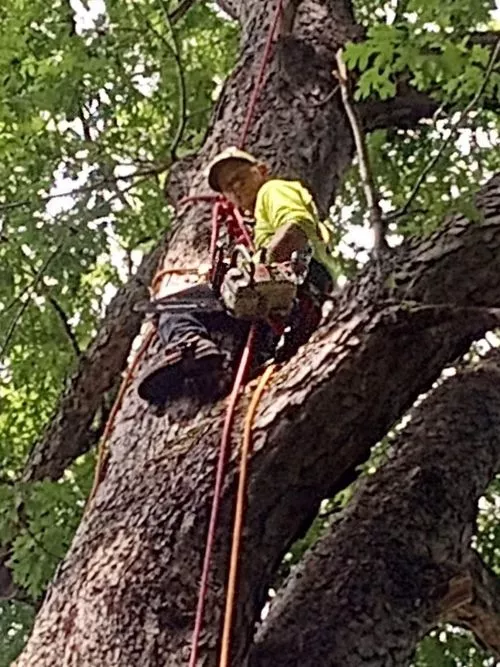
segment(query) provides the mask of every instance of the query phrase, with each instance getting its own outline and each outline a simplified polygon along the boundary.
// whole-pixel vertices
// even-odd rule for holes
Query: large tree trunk
[[[444,366],[466,351],[472,340],[497,322],[497,314],[488,310],[500,298],[500,177],[491,180],[478,203],[485,216],[482,224],[471,225],[458,215],[430,239],[404,247],[383,263],[369,268],[341,294],[332,314],[312,340],[279,373],[262,403],[255,426],[255,440],[233,646],[233,665],[244,664],[250,654],[252,664],[346,664],[340,659],[354,636],[339,611],[366,588],[368,566],[355,569],[371,530],[382,531],[372,545],[375,555],[394,553],[395,568],[401,562],[400,578],[412,556],[400,545],[391,552],[390,524],[382,525],[370,511],[358,541],[343,536],[341,546],[332,546],[326,537],[318,552],[332,574],[318,581],[329,593],[325,600],[303,602],[316,591],[310,583],[318,566],[313,555],[305,592],[293,579],[252,648],[254,629],[282,555],[311,522],[321,500],[347,485],[372,446],[438,376]],[[127,395],[111,440],[111,457],[106,475],[47,596],[19,665],[154,666],[187,664],[210,506],[215,466],[225,404],[171,409],[161,418],[150,413],[131,388]],[[309,102],[326,99],[332,88],[331,72],[337,48],[359,32],[352,19],[349,0],[306,0],[300,4],[291,36],[280,40],[250,137],[250,147],[282,175],[301,177],[312,188],[322,209],[326,209],[353,155],[352,140],[338,95],[314,108]],[[266,2],[232,0],[224,4],[243,21],[241,58],[225,87],[202,153],[180,165],[170,181],[170,198],[206,191],[201,173],[209,158],[223,145],[237,142],[272,9]],[[237,464],[232,456],[223,499],[201,645],[204,664],[215,665],[227,570],[229,539]],[[434,623],[434,574],[411,592],[428,595],[415,622],[395,586],[395,600],[402,603],[391,623],[379,610],[373,619],[393,637],[402,635],[393,662],[404,661],[423,632]],[[209,231],[209,212],[205,206],[182,207],[165,262],[190,264],[206,259]],[[464,491],[472,507],[498,463],[497,425],[494,421],[488,458]],[[371,503],[393,503],[392,494],[404,493],[397,464],[387,468],[390,480],[368,489]],[[455,556],[464,545],[451,518],[446,540]],[[242,398],[234,429],[234,443],[239,442],[249,391]],[[339,530],[356,532],[352,517],[367,505],[363,496]],[[409,521],[398,527],[407,543],[423,529]],[[321,613],[320,633],[315,635],[303,603]],[[444,589],[456,563],[437,569]],[[383,590],[387,572],[381,567],[370,571]],[[373,597],[367,593],[359,608],[370,616]],[[286,627],[291,615],[299,625],[292,640]],[[473,443],[456,450],[463,466]],[[472,508],[463,518],[469,535],[474,515]],[[406,469],[406,448],[401,449],[402,470],[414,470],[415,461]],[[463,437],[458,424],[449,441]],[[356,664],[369,663],[360,652]],[[378,502],[371,497],[381,488]]]

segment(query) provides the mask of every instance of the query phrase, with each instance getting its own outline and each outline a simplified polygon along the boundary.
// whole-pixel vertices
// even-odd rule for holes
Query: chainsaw
[[[199,285],[195,285],[174,294],[156,299],[154,301],[137,303],[134,308],[135,312],[157,313],[164,311],[176,312],[211,311],[228,311],[234,318],[252,321],[263,320],[267,321],[286,320],[292,311],[297,295],[298,286],[303,283],[307,275],[311,254],[310,247],[300,253],[294,253],[289,262],[265,264],[254,260],[245,246],[237,245],[232,252],[229,262],[224,258],[222,247],[217,254],[211,281],[213,290],[220,297],[218,302],[212,299],[205,299]]]
[[[291,313],[297,294],[297,288],[298,282],[293,260],[288,262],[267,264],[255,262],[245,246],[236,246],[231,256],[229,267],[225,273],[220,289],[220,296],[225,307],[235,318],[246,320],[265,320],[286,319]]]

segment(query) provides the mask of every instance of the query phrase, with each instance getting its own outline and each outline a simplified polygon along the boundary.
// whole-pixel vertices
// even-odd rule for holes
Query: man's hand
[[[266,260],[269,263],[289,261],[294,251],[302,251],[306,246],[308,242],[307,234],[294,222],[290,222],[280,227],[271,240],[267,247]]]

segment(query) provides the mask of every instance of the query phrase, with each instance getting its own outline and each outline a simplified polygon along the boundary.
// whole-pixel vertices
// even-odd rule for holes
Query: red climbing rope
[[[225,470],[230,442],[230,436],[239,393],[250,364],[257,325],[253,324],[250,330],[228,405],[221,442],[211,514],[204,559],[190,655],[189,667],[196,667],[208,585],[208,579],[221,497]],[[212,230],[210,252],[213,268],[216,253],[221,223],[225,222],[229,234],[234,238],[236,230],[241,233],[238,240],[253,250],[253,244],[242,217],[235,207],[225,200],[218,197],[214,203],[212,214]],[[241,148],[245,145],[258,100],[264,86],[264,73],[270,61],[272,44],[283,9],[283,0],[278,0],[277,7],[268,34],[263,56],[248,108],[239,144]],[[201,196],[192,199],[207,201],[207,197]],[[232,607],[225,612],[232,615]]]
[[[264,75],[271,58],[271,51],[273,40],[283,12],[284,4],[284,0],[278,0],[276,10],[269,30],[259,71],[253,90],[249,104],[239,144],[240,149],[244,147],[253,118],[257,102],[264,86]]]
[[[218,517],[226,465],[230,448],[230,440],[235,410],[238,400],[240,390],[243,384],[251,362],[252,351],[257,327],[254,323],[250,328],[247,340],[240,362],[228,405],[222,434],[210,520],[203,564],[199,595],[196,613],[195,626],[193,633],[189,667],[196,667],[198,657],[199,641],[202,627],[212,552],[215,539],[215,533]]]
[[[230,436],[240,389],[248,369],[251,359],[256,330],[255,323],[250,330],[228,405],[221,442],[213,501],[206,546],[192,641],[189,667],[196,667],[208,585],[208,579],[223,486],[224,475],[228,453]],[[212,216],[212,233],[210,251],[213,267],[216,251],[217,241],[219,237],[221,220],[224,219],[229,234],[234,238],[236,229],[241,233],[238,241],[253,249],[253,244],[240,212],[226,200],[219,198],[215,201]],[[239,144],[242,149],[245,145],[258,100],[264,86],[264,74],[270,61],[272,44],[283,9],[283,0],[278,0],[277,7],[268,34],[261,63],[248,108]],[[232,602],[230,608],[226,608],[226,614],[233,615]],[[208,199],[200,197],[195,199],[205,201]],[[227,656],[229,646],[225,652]]]
[[[248,477],[248,460],[253,448],[252,437],[252,430],[254,417],[264,391],[277,367],[273,365],[268,367],[260,378],[254,392],[245,417],[243,439],[240,451],[240,469],[234,519],[230,563],[227,588],[219,667],[228,667],[230,658],[231,638],[234,613],[243,527]]]

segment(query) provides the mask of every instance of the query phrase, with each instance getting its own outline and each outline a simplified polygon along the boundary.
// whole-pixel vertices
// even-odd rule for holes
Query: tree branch
[[[474,529],[478,500],[500,467],[500,354],[497,349],[479,364],[446,381],[411,412],[410,422],[392,446],[389,460],[373,475],[363,480],[344,514],[309,551],[292,573],[285,587],[272,602],[270,612],[258,633],[249,664],[254,667],[331,664],[368,664],[379,667],[388,663],[407,664],[419,641],[440,621],[461,619],[462,623],[475,623],[490,648],[498,649],[500,634],[500,583],[475,560],[470,561],[466,571],[456,575],[460,563],[469,558],[469,541]],[[448,613],[443,617],[444,603]]]
[[[500,38],[500,31],[477,31],[472,33],[468,36],[468,40],[472,45],[476,44],[480,46],[495,46]]]
[[[441,612],[442,621],[462,626],[472,631],[480,644],[492,653],[496,658],[500,658],[500,578],[486,566],[476,552],[471,552],[468,559],[468,564],[465,572],[455,578],[451,583],[455,582],[455,588],[460,588],[458,597],[447,595],[443,601]]]
[[[409,0],[398,0],[397,6],[395,12],[394,23],[397,23],[402,20],[406,11],[407,7],[409,3]]]
[[[432,118],[440,104],[426,94],[415,91],[406,86],[399,86],[398,94],[393,98],[388,100],[369,100],[357,103],[356,106],[364,131],[369,132],[390,127],[394,128],[409,129],[414,128],[423,118]]]
[[[195,4],[196,4],[197,0],[181,0],[178,5],[169,15],[169,19],[172,25],[174,25],[184,17]]]
[[[136,11],[141,15],[142,19],[147,25],[152,33],[160,40],[175,61],[179,93],[179,116],[177,129],[174,135],[169,151],[169,164],[175,162],[177,150],[182,139],[187,122],[187,97],[185,75],[180,53],[180,47],[171,21],[163,0],[159,0],[160,2],[165,23],[172,36],[173,47],[163,33],[157,30],[149,18],[144,14],[139,5],[135,5]]]
[[[336,58],[338,70],[335,74],[338,78],[340,84],[343,103],[350,122],[355,142],[359,165],[360,175],[369,215],[370,223],[374,233],[374,250],[379,255],[388,248],[385,236],[385,225],[379,201],[379,196],[377,191],[366,144],[365,137],[360,126],[356,112],[351,102],[349,88],[348,73],[342,55],[341,48],[337,53]]]
[[[103,395],[113,387],[118,376],[125,366],[132,341],[139,332],[143,315],[133,312],[133,304],[148,297],[148,288],[163,250],[161,245],[144,259],[136,274],[118,292],[109,305],[96,337],[91,345],[80,357],[77,370],[61,400],[57,413],[40,441],[34,447],[25,468],[23,481],[34,481],[46,478],[58,479],[68,464],[96,443],[91,427],[96,412],[100,407]]]
[[[136,170],[132,174],[102,179],[97,182],[83,185],[68,192],[61,192],[50,195],[42,196],[38,199],[42,203],[67,196],[71,197],[77,194],[94,192],[99,188],[104,188],[108,185],[116,184],[119,181],[127,181],[131,179],[137,179],[137,181],[128,186],[127,189],[132,188],[147,177],[161,174],[169,168],[171,162],[165,163],[163,162],[150,168]],[[33,200],[27,199],[0,204],[0,212],[7,210],[26,206],[31,204]]]
[[[170,158],[173,163],[177,158],[177,150],[182,140],[187,123],[187,95],[185,75],[182,61],[180,48],[177,36],[174,29],[173,24],[163,0],[160,0],[164,16],[165,22],[171,34],[173,45],[170,49],[175,61],[178,82],[179,96],[178,126],[170,148]]]
[[[29,295],[21,305],[19,309],[13,318],[8,328],[5,336],[0,348],[0,361],[6,352],[18,325],[30,303],[31,297],[40,281],[41,281],[47,268],[63,247],[66,241],[62,240],[57,245],[55,249],[51,252],[43,263],[33,280],[29,288]]]

